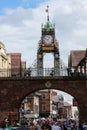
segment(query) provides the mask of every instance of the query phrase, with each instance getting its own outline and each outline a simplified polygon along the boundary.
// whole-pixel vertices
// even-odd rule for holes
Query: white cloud
[[[87,22],[87,13],[86,15],[87,9],[87,1],[85,0],[84,1],[78,0],[71,0],[73,1],[67,0],[68,1],[60,0],[50,0],[46,2],[43,2],[45,3],[39,5],[37,8],[32,8],[34,9],[29,8],[25,9],[21,7],[19,7],[15,9],[7,9],[3,10],[5,11],[3,16],[0,16],[0,41],[2,41],[5,45],[8,52],[18,52],[22,53],[22,59],[27,61],[28,64],[32,64],[35,59],[36,59],[38,43],[41,37],[41,24],[46,22],[46,15],[47,15],[45,11],[47,4],[49,5],[49,10],[50,20],[54,23],[56,24],[56,38],[59,42],[60,56],[64,61],[66,64],[68,61],[68,57],[70,50],[79,49],[86,49],[87,47]],[[25,3],[28,1],[24,1]]]

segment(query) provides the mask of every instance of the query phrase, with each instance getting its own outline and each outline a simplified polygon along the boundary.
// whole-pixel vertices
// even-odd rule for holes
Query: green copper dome
[[[49,17],[49,7],[48,5],[46,10],[47,14],[47,22],[46,23],[42,25],[42,35],[54,35],[55,33],[55,25],[50,22]]]
[[[44,24],[44,27],[45,29],[50,28],[50,29],[54,28],[54,25],[49,22],[50,23],[46,22],[48,23]]]
[[[47,24],[42,25],[42,32],[43,36],[45,34],[54,34],[55,30],[54,32],[55,25],[54,25],[49,22],[45,23]]]

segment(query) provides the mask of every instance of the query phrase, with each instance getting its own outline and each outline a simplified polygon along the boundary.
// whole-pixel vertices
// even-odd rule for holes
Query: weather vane
[[[46,9],[47,17],[47,22],[49,22],[49,8],[48,4]]]

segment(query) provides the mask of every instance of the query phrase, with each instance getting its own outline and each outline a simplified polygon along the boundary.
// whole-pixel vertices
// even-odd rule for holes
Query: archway
[[[79,113],[80,114],[79,116],[80,120],[86,120],[87,108],[87,103],[86,98],[82,98],[82,97],[86,97],[87,93],[87,83],[86,85],[87,79],[83,77],[67,77],[63,76],[65,77],[33,77],[17,78],[19,77],[12,78],[0,79],[1,86],[0,89],[0,103],[1,105],[0,110],[3,114],[3,118],[9,115],[13,115],[16,118],[18,118],[18,110],[20,102],[22,101],[25,96],[29,95],[29,94],[39,90],[46,89],[54,89],[63,91],[71,95],[76,99],[78,103]]]
[[[67,93],[57,90],[51,89],[43,89],[45,90],[40,90],[30,94],[25,97],[21,103],[21,104],[20,108],[19,106],[20,118],[26,118],[30,120],[31,119],[37,119],[50,117],[55,120],[69,120],[71,119],[79,121],[78,120],[78,114],[77,116],[75,112],[76,110],[78,111],[76,104],[74,104],[73,102],[74,97],[73,97]],[[73,103],[74,105],[73,107]]]

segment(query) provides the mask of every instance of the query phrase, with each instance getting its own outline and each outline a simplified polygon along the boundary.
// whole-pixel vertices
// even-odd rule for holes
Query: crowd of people
[[[4,119],[6,120],[0,122],[0,130],[87,130],[87,124],[85,123],[81,124],[83,123],[79,123],[74,120],[59,121],[55,121],[51,118],[46,118],[42,120],[38,119],[29,120],[25,119],[21,119],[20,121],[14,120],[12,121],[8,119]]]
[[[50,118],[47,118],[43,120],[35,119],[31,120],[23,119],[19,120],[21,121],[13,120],[11,123],[11,120],[7,119],[6,119],[0,123],[0,130],[87,130],[87,124],[85,123],[81,124],[83,123],[79,123],[74,120],[58,121],[54,121]]]

